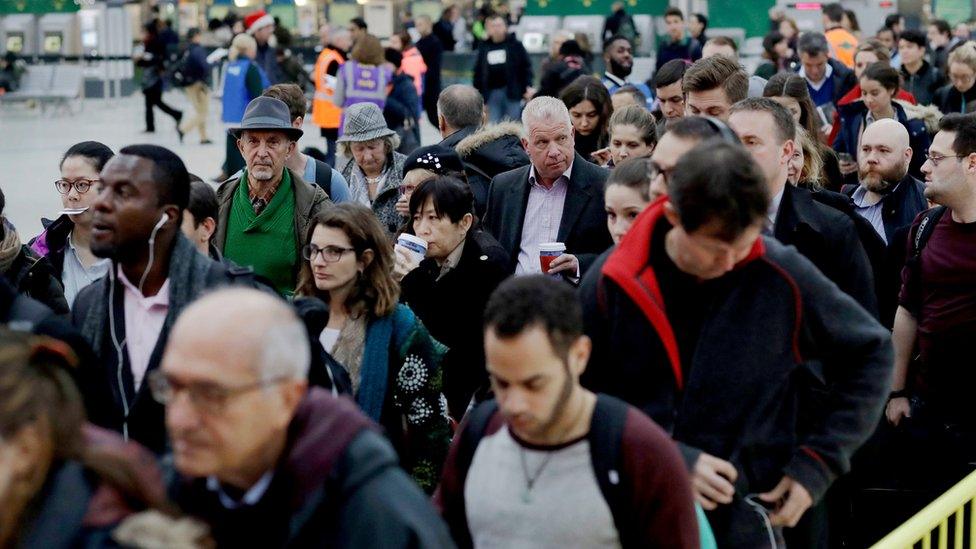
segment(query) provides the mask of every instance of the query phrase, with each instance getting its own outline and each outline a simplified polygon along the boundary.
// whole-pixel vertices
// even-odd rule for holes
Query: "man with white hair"
[[[866,127],[861,137],[860,151],[858,155],[859,173],[859,186],[851,185],[844,189],[854,202],[856,212],[869,221],[882,239],[887,243],[895,241],[895,232],[909,226],[918,214],[928,208],[927,201],[924,195],[924,185],[908,173],[908,167],[913,155],[907,129],[895,119],[881,119]]]
[[[210,294],[187,308],[174,326],[161,368],[152,374],[149,381],[154,398],[166,406],[166,423],[173,445],[174,477],[170,484],[170,494],[183,511],[207,523],[218,546],[252,546],[259,547],[316,546],[451,547],[447,529],[421,491],[397,465],[396,453],[378,430],[349,400],[334,398],[322,389],[306,387],[310,353],[306,330],[287,303],[254,290],[226,290]]]
[[[606,223],[603,186],[609,172],[587,161],[574,151],[574,133],[568,110],[562,101],[551,97],[538,97],[528,103],[521,116],[525,134],[521,141],[531,161],[529,165],[500,174],[492,179],[485,216],[485,227],[510,253],[512,271],[517,274],[541,273],[540,243],[561,243],[566,247],[562,254],[552,261],[546,274],[560,274],[576,280],[611,243]]]

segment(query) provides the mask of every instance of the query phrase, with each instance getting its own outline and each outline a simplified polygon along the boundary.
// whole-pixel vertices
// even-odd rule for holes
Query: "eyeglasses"
[[[147,381],[152,397],[163,406],[172,404],[181,392],[186,391],[191,403],[198,412],[210,415],[220,414],[225,408],[229,400],[235,397],[257,389],[267,387],[289,379],[286,375],[235,387],[227,387],[212,383],[184,384],[178,382],[169,377],[161,370],[156,370],[148,374]]]
[[[970,155],[957,155],[935,156],[927,153],[925,156],[927,160],[931,162],[934,166],[938,166],[940,162],[947,158],[964,158]]]
[[[73,186],[79,194],[85,194],[93,186],[100,182],[100,179],[78,179],[74,181],[60,179],[55,182],[55,186],[59,193],[65,195],[69,194]]]
[[[667,186],[673,168],[665,169],[660,166],[652,160],[649,164],[650,168],[649,173],[650,178],[652,181],[660,175],[663,179],[664,182]]]
[[[347,248],[336,246],[327,246],[320,248],[312,243],[303,247],[302,252],[304,260],[312,261],[316,256],[321,255],[326,262],[334,262],[339,261],[346,252],[354,251],[356,248]]]
[[[400,195],[405,195],[412,194],[416,189],[418,185],[399,185],[398,188]]]

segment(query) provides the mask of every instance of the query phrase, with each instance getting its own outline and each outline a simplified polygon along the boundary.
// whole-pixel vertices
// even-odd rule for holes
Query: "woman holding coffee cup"
[[[330,305],[329,321],[319,337],[324,349],[345,367],[349,374],[356,402],[368,416],[382,426],[399,454],[401,464],[421,487],[431,493],[440,477],[440,469],[446,457],[450,436],[446,405],[441,392],[441,362],[448,349],[433,338],[409,306],[398,303],[399,286],[392,276],[393,253],[387,234],[371,210],[363,205],[347,202],[325,208],[315,219],[310,230],[296,296],[316,297]]]
[[[508,259],[504,248],[489,234],[476,228],[473,193],[467,184],[453,177],[439,176],[421,184],[410,198],[410,221],[408,228],[416,234],[402,234],[400,244],[410,247],[416,239],[424,243],[426,257],[401,279],[401,301],[414,310],[434,337],[450,347],[443,367],[444,391],[452,417],[461,418],[473,396],[488,385],[483,348],[483,332],[480,312],[484,310],[489,296],[508,273]]]

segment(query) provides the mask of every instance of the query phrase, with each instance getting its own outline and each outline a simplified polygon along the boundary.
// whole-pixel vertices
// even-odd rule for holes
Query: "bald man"
[[[448,531],[422,492],[397,465],[397,454],[375,426],[350,400],[336,398],[318,388],[307,389],[306,381],[311,355],[305,327],[284,300],[254,290],[234,289],[211,293],[187,308],[174,325],[161,367],[148,376],[153,397],[166,406],[166,425],[171,438],[175,475],[169,493],[184,512],[207,523],[218,546],[319,546],[450,547]]]
[[[909,135],[904,125],[893,119],[881,119],[867,126],[862,134],[858,162],[859,186],[851,185],[845,190],[854,202],[856,212],[869,221],[881,238],[887,243],[892,243],[896,231],[911,224],[917,214],[927,208],[927,202],[924,196],[924,185],[908,173],[913,156]]]

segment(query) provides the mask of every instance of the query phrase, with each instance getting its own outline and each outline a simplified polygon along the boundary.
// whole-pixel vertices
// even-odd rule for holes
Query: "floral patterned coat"
[[[442,377],[441,364],[448,348],[432,338],[420,319],[405,305],[399,303],[393,313],[384,317],[371,319],[367,326],[359,390],[355,399],[365,413],[384,427],[388,436],[397,450],[403,467],[426,492],[432,493],[440,477],[441,468],[446,458],[451,436],[446,400],[442,393]]]

